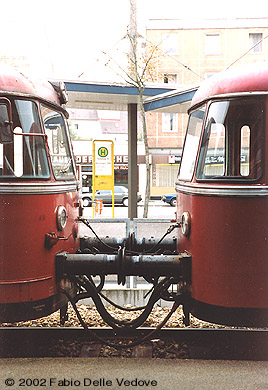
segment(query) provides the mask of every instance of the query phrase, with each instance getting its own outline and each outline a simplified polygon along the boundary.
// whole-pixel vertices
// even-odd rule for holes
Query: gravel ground
[[[36,327],[55,327],[60,326],[60,314],[59,310],[54,313],[46,317],[34,320],[9,324],[11,323],[4,323],[0,324],[0,327],[7,326]],[[87,326],[92,327],[103,327],[107,326],[94,306],[78,305],[79,311]],[[148,327],[156,327],[166,316],[169,312],[171,308],[155,306],[152,312],[146,321],[143,326]],[[169,328],[186,327],[183,323],[183,313],[180,306],[164,326]],[[107,309],[111,315],[121,320],[132,319],[139,315],[139,312],[128,312],[109,306]],[[209,322],[202,321],[190,315],[190,327],[199,328],[226,328],[226,326],[208,323]],[[63,326],[67,327],[74,327],[81,326],[72,307],[69,304],[68,313],[68,319]]]
[[[64,340],[58,340],[55,342],[52,340],[47,340],[46,344],[39,348],[38,356],[47,357],[79,357],[82,349],[84,345],[93,345],[96,341],[88,340],[90,341]],[[179,343],[174,340],[164,340],[156,339],[148,343],[152,348],[152,354],[153,358],[180,359],[191,358],[191,345],[186,342]],[[48,316],[35,320],[10,324],[6,323],[0,324],[3,327],[11,326],[32,327],[60,327],[60,312],[58,311]],[[78,305],[79,311],[86,324],[90,327],[104,327],[108,325],[102,319],[94,306]],[[161,307],[155,306],[151,314],[143,325],[146,327],[156,327],[165,317],[169,313],[170,308]],[[122,357],[127,358],[132,356],[132,349],[130,348],[119,350],[109,346],[103,345],[100,351],[100,357]],[[166,324],[165,327],[171,328],[186,327],[183,323],[183,316],[182,309],[179,307]],[[112,316],[122,319],[133,319],[140,312],[125,312],[111,306],[107,308]],[[196,317],[190,316],[190,328],[227,328],[222,325],[211,324],[207,322],[198,320]],[[69,304],[68,313],[68,320],[63,327],[81,327],[75,312]],[[123,341],[111,340],[112,342],[119,343]]]

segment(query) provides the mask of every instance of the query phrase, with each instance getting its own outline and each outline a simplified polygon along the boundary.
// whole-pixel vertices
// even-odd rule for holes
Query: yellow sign
[[[114,145],[113,141],[107,140],[94,140],[93,143],[93,204],[94,206],[95,194],[96,190],[112,190],[112,212],[114,218]],[[94,212],[93,215],[94,218]]]
[[[98,155],[101,157],[107,157],[109,152],[108,153],[108,149],[106,147],[102,146],[98,149]]]
[[[94,141],[93,142],[93,172],[94,176],[112,176],[114,171],[114,148],[113,141],[100,141],[96,140]],[[100,189],[102,188],[98,188],[96,189]]]

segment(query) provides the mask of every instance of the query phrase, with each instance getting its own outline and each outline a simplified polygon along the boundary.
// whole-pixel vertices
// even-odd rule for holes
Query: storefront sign
[[[168,158],[168,163],[173,164],[177,164],[181,162],[181,156],[171,155],[169,155]]]
[[[80,165],[85,164],[92,164],[93,158],[93,156],[91,155],[76,155],[75,158],[76,164]]]
[[[205,162],[206,165],[221,164],[223,164],[225,159],[225,157],[221,155],[210,155],[206,157]],[[241,155],[240,158],[240,162],[242,163],[246,163],[248,160],[247,155]]]
[[[91,155],[77,155],[75,156],[76,164],[79,165],[91,165],[93,162],[93,156]],[[126,155],[115,155],[114,158],[114,164],[118,164],[119,165],[124,164],[124,165],[128,164],[128,156]]]

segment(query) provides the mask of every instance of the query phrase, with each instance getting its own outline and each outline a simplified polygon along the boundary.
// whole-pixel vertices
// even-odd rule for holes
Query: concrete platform
[[[31,388],[49,390],[69,389],[73,390],[96,389],[108,390],[129,389],[188,390],[268,390],[268,362],[256,361],[220,361],[180,360],[138,359],[103,358],[75,359],[46,358],[44,359],[0,359],[0,390],[10,389]]]

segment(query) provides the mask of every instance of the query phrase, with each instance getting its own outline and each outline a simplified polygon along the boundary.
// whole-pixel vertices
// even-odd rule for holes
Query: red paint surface
[[[231,308],[268,308],[268,196],[262,196],[223,196],[209,196],[209,187],[216,189],[225,187],[235,188],[237,184],[250,188],[250,182],[229,181],[217,183],[216,180],[210,183],[197,183],[194,176],[192,183],[188,183],[190,188],[197,189],[202,187],[207,189],[206,195],[194,194],[178,193],[177,212],[178,218],[187,210],[191,216],[191,231],[189,237],[184,236],[179,231],[179,251],[189,251],[192,255],[192,297],[198,301],[213,305]],[[225,94],[238,96],[250,92],[268,92],[268,68],[266,63],[255,64],[234,68],[221,73],[203,83],[192,100],[192,107],[215,96]],[[267,166],[268,144],[267,136],[268,120],[268,104],[266,99],[265,148],[265,159],[263,163],[263,174],[255,185],[261,187],[266,186],[268,181]],[[181,189],[178,185],[177,190]]]
[[[61,194],[41,195],[0,195],[0,303],[23,302],[46,298],[56,293],[55,268],[55,253],[65,250],[73,254],[79,245],[79,240],[73,237],[73,227],[77,220],[78,213],[78,209],[74,207],[74,203],[77,202],[75,193],[65,193]],[[58,205],[63,205],[67,208],[68,218],[66,228],[61,232],[57,231],[56,220],[56,210]],[[45,248],[45,234],[54,232],[63,237],[68,237],[68,241],[60,241],[50,249]]]
[[[184,211],[189,211],[191,215],[191,232],[189,238],[184,237],[180,232],[179,243],[179,251],[186,250],[192,254],[192,295],[194,299],[208,304],[229,307],[262,308],[268,308],[268,232],[267,215],[268,201],[267,197],[253,198],[241,198],[198,196],[179,194],[179,200],[178,205],[179,215]]]
[[[202,83],[192,100],[191,106],[198,104],[202,101],[207,99],[212,96],[226,94],[244,92],[249,92],[268,91],[268,70],[267,63],[263,62],[264,63],[256,63],[244,66],[245,67],[233,67],[228,70],[221,72]]]
[[[50,83],[46,81],[29,79],[27,76],[6,65],[0,65],[0,91],[7,92],[14,92],[33,95],[36,95],[53,102],[59,104],[59,99],[54,89]]]

